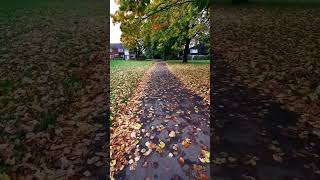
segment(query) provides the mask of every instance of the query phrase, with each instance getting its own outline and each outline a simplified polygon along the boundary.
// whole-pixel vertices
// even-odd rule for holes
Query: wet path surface
[[[203,104],[201,97],[192,94],[184,88],[180,82],[170,72],[164,62],[157,62],[152,72],[148,85],[142,97],[137,116],[142,125],[137,139],[141,138],[137,146],[128,157],[129,161],[127,166],[119,173],[115,177],[115,179],[130,179],[135,180],[154,179],[165,180],[194,179],[199,178],[206,179],[210,179],[210,170],[208,160],[208,152],[210,152],[209,117],[209,107]]]
[[[211,77],[213,84],[212,94],[214,101],[213,119],[214,134],[211,138],[215,148],[212,157],[211,173],[215,180],[239,179],[244,180],[316,180],[320,179],[320,141],[318,137],[299,128],[298,115],[282,108],[280,104],[272,102],[271,98],[261,94],[256,90],[248,87],[237,80],[237,73],[220,58],[216,57],[211,70],[214,77]]]

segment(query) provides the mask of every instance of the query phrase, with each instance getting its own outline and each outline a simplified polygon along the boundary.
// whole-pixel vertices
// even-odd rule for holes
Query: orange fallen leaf
[[[208,177],[202,173],[198,174],[197,173],[196,179],[199,180],[208,180]]]
[[[150,149],[143,154],[145,156],[151,155],[150,154],[152,151],[152,149]]]
[[[181,143],[184,148],[188,148],[191,144],[191,141],[188,137],[187,139],[183,140]]]

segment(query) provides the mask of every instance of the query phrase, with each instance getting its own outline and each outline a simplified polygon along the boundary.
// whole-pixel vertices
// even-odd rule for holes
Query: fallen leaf
[[[152,149],[148,149],[148,151],[147,151],[142,155],[147,156],[152,152]]]
[[[171,131],[169,134],[169,137],[173,138],[173,137],[177,136],[176,135],[175,131]]]
[[[198,157],[201,162],[204,163],[209,163],[210,161],[210,152],[209,152],[205,150],[201,150],[200,152],[200,156]]]
[[[145,144],[147,148],[148,146],[148,149],[153,149],[155,146],[156,145],[150,142],[148,140]]]
[[[116,164],[116,160],[112,160],[110,165],[113,166],[117,165]]]
[[[148,164],[148,163],[149,162],[145,161],[142,166],[144,168],[146,168]]]
[[[278,162],[282,162],[283,159],[282,158],[280,154],[273,154],[272,156],[274,160]]]
[[[139,161],[140,160],[140,156],[136,156],[134,159],[135,161]]]
[[[131,164],[134,162],[133,158],[132,160],[131,158],[128,163]]]
[[[191,144],[191,140],[188,138],[186,139],[184,139],[181,143],[184,148],[188,148]]]
[[[213,163],[218,164],[218,165],[226,163],[226,159],[224,158],[215,158],[213,161]]]
[[[87,177],[91,176],[90,170],[89,172],[88,170],[84,172],[83,175],[85,175]]]
[[[196,180],[208,180],[208,177],[202,173],[198,174],[197,173]]]
[[[137,137],[136,136],[136,132],[131,132],[131,135],[129,135],[133,138]]]
[[[177,160],[181,167],[182,166],[183,166],[185,162],[183,157],[179,157],[178,160]]]
[[[141,128],[141,124],[137,123],[134,125],[133,124],[133,128],[137,130],[139,130]]]
[[[158,146],[162,149],[165,147],[165,143],[161,141],[160,142]]]

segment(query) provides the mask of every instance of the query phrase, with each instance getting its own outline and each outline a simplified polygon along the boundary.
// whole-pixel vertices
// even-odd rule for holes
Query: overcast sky
[[[119,24],[113,25],[111,16],[110,19],[110,43],[120,43],[120,39],[121,33]],[[115,0],[110,0],[110,13],[112,14],[118,9],[118,5],[116,5]]]

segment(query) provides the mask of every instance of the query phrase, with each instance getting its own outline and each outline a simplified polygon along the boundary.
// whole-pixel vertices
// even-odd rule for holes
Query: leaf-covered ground
[[[320,81],[319,83],[320,71],[319,50],[320,6],[308,7],[271,7],[255,6],[253,5],[248,7],[244,6],[240,7],[218,6],[214,9],[214,14],[212,17],[212,40],[215,53],[222,55],[226,61],[240,73],[239,79],[249,86],[259,88],[263,93],[271,96],[277,101],[284,104],[287,108],[300,114],[301,126],[313,126],[318,132],[320,127],[320,117],[318,114],[320,110]]]
[[[0,173],[9,174],[13,179],[18,178],[28,179],[34,177],[41,179],[47,178],[52,179],[88,176],[100,176],[88,171],[89,166],[95,166],[94,170],[102,166],[105,153],[95,152],[91,149],[91,145],[102,139],[103,133],[98,136],[96,132],[104,126],[94,121],[106,110],[107,86],[100,86],[107,83],[106,74],[107,67],[105,61],[106,53],[105,48],[107,36],[106,32],[105,5],[103,1],[95,0],[79,0],[75,5],[73,1],[45,1],[33,0],[26,2],[14,1],[1,1],[0,12],[1,16],[0,23],[1,28],[0,41],[1,46],[0,53],[0,115]],[[102,151],[101,147],[95,150]]]
[[[190,61],[187,63],[182,63],[181,60],[174,61],[170,60],[172,61],[167,61],[168,67],[173,74],[183,83],[185,87],[200,96],[208,103],[210,103],[210,68],[209,61],[205,60],[196,60]]]
[[[188,90],[184,86],[169,70],[165,62],[158,62],[151,70],[147,82],[141,92],[136,104],[136,109],[132,111],[134,113],[135,123],[137,131],[132,131],[126,135],[135,139],[135,146],[125,151],[125,156],[122,156],[123,160],[123,164],[118,164],[115,161],[111,162],[111,167],[116,173],[115,179],[197,179],[210,180],[209,160],[210,156],[209,108],[200,96],[194,95]],[[127,141],[121,140],[118,145],[122,144]]]
[[[152,65],[154,61],[133,61],[115,60],[110,61],[110,106],[112,118],[116,116],[123,111],[127,104],[129,99],[133,94],[136,89],[138,82],[140,82],[143,76],[146,72]]]
[[[110,102],[111,120],[112,126],[110,129],[110,176],[113,177],[114,173],[124,168],[126,161],[125,154],[133,148],[134,148],[137,143],[136,137],[131,135],[137,133],[141,126],[135,116],[138,100],[149,78],[149,74],[152,69],[153,61],[134,61],[112,60],[110,68]]]
[[[212,9],[211,18],[211,38],[214,61],[212,65],[212,80],[215,103],[212,115],[214,119],[214,133],[213,140],[216,148],[213,157],[212,170],[215,178],[248,179],[319,179],[320,175],[320,158],[319,103],[319,78],[320,67],[319,60],[319,40],[318,36],[319,22],[319,9],[315,7],[278,7],[248,6],[217,6]]]

